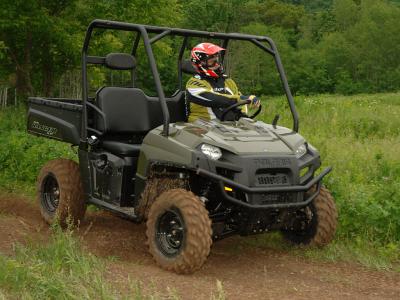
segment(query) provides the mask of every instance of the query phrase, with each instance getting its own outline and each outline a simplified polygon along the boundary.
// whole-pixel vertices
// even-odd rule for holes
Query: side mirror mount
[[[278,114],[276,114],[272,122],[273,128],[276,129],[276,126],[280,118],[280,115]]]

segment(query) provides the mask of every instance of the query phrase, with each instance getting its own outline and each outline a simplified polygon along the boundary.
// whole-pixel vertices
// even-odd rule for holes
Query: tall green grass
[[[333,166],[333,172],[326,177],[324,183],[332,192],[336,200],[339,211],[339,227],[338,236],[348,240],[367,241],[377,243],[386,247],[399,250],[400,236],[400,94],[389,94],[345,96],[324,95],[305,97],[296,97],[296,103],[300,116],[300,133],[312,144],[319,149],[324,166]],[[269,99],[265,97],[264,104],[266,108],[262,117],[264,121],[270,121],[277,111],[281,114],[280,124],[291,127],[291,119],[285,98],[281,97]]]
[[[31,244],[27,246],[16,245],[14,257],[8,257],[0,255],[0,288],[7,298],[24,299],[113,299],[119,295],[103,277],[104,267],[103,263],[98,259],[92,255],[85,252],[76,238],[73,237],[71,229],[63,233],[60,228],[54,228],[49,241],[43,245]]]
[[[324,184],[333,192],[339,212],[339,226],[335,241],[323,250],[315,249],[299,249],[293,252],[310,257],[333,261],[337,260],[354,261],[366,266],[381,269],[395,269],[400,271],[400,110],[400,93],[346,96],[333,95],[296,96],[296,104],[300,117],[300,132],[307,141],[319,149],[324,167],[333,165],[333,171],[324,180]],[[292,128],[292,120],[285,96],[271,98],[266,96],[263,100],[264,110],[259,119],[270,123],[276,114],[281,114],[279,125]],[[288,249],[279,237],[273,236],[263,236],[247,242],[259,246],[270,246]]]
[[[400,93],[348,96],[326,95],[296,97],[296,103],[300,118],[300,133],[312,144],[319,149],[324,166],[333,166],[333,172],[326,177],[324,183],[332,192],[336,200],[339,211],[339,224],[337,241],[351,241],[356,245],[374,248],[374,253],[399,259],[400,247]],[[76,158],[75,154],[67,144],[31,136],[25,132],[25,112],[23,108],[11,109],[0,111],[0,188],[14,191],[31,191],[39,169],[47,160],[58,157]],[[282,116],[278,124],[291,127],[291,118],[286,99],[282,97],[263,97],[264,110],[259,119],[270,123],[277,112]]]
[[[84,249],[75,233],[71,228],[63,231],[55,225],[49,238],[45,243],[32,242],[27,245],[16,245],[14,256],[5,256],[0,253],[0,299],[87,299],[149,299],[153,300],[162,299],[180,299],[178,292],[173,288],[168,287],[162,291],[153,285],[146,286],[140,281],[135,281],[127,276],[125,281],[112,282],[109,278],[105,278],[106,268],[106,261],[95,256]],[[225,299],[225,294],[221,282],[217,281],[216,290],[212,295],[212,299]]]

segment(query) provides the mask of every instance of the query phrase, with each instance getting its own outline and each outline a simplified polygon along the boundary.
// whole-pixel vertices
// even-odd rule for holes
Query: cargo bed
[[[27,129],[29,133],[69,143],[76,146],[80,143],[82,114],[82,101],[79,99],[57,98],[30,97],[28,100],[28,118]],[[183,119],[186,114],[184,92],[179,91],[170,97],[165,99],[170,116],[170,122],[174,123]],[[162,113],[159,100],[157,97],[144,96],[147,98],[151,113],[154,120],[153,128],[162,124]],[[97,127],[96,120],[96,115],[103,113],[96,107],[94,98],[90,98],[88,103],[89,108],[88,113],[88,125],[94,127],[86,128],[100,136],[101,134]]]
[[[82,101],[77,99],[55,98],[31,97],[28,100],[28,104],[27,129],[29,133],[36,135],[58,140],[76,145],[78,145],[80,141],[80,136],[82,109]]]

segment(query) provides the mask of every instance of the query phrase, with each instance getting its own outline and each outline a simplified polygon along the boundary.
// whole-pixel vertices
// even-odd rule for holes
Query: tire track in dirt
[[[92,253],[104,259],[107,267],[106,278],[124,290],[128,277],[143,282],[144,286],[155,286],[160,291],[169,288],[175,289],[182,299],[210,299],[211,295],[216,293],[216,280],[222,281],[227,299],[400,299],[400,274],[392,272],[381,272],[369,270],[354,264],[338,263],[321,263],[294,256],[287,252],[254,247],[243,247],[243,238],[234,237],[215,243],[206,264],[197,273],[190,275],[177,275],[158,268],[147,250],[144,224],[139,225],[117,217],[108,212],[100,211],[98,212],[89,212],[78,233],[82,237],[83,245]],[[0,195],[0,252],[12,255],[13,243],[18,242],[22,243],[28,240],[45,240],[49,233],[48,227],[41,218],[38,207],[30,200],[16,195]]]

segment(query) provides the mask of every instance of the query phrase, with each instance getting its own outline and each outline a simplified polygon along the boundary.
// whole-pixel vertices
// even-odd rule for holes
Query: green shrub
[[[67,158],[76,159],[76,155],[69,145],[40,137],[34,137],[26,132],[26,115],[24,107],[19,107],[15,109],[11,108],[0,111],[0,143],[1,147],[0,154],[0,186],[9,190],[13,190],[26,187],[27,185],[32,186],[35,181],[40,169],[48,160],[61,157]]]

